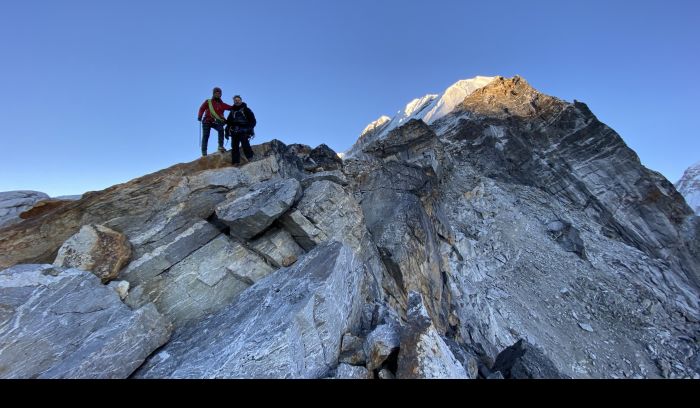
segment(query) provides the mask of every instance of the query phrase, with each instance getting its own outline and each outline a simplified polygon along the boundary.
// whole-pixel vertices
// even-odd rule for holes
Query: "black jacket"
[[[254,114],[250,108],[249,109],[247,105],[244,101],[240,106],[232,105],[231,109],[227,118],[227,123],[229,127],[237,125],[241,127],[241,124],[235,123],[233,120],[233,115],[235,111],[242,110],[245,117],[248,123],[242,126],[253,128],[256,126],[257,122]]]

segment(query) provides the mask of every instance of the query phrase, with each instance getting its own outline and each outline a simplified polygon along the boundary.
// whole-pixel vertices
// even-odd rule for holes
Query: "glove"
[[[200,122],[203,120],[201,119],[203,118],[199,117],[196,119]]]

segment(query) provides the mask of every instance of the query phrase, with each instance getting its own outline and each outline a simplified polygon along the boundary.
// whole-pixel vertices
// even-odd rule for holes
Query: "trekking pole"
[[[199,142],[200,152],[202,148],[202,134],[203,132],[202,127],[202,123],[203,122],[199,121],[199,127],[198,125],[199,133]]]

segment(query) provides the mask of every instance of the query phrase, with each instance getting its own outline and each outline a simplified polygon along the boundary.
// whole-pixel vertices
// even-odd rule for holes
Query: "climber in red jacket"
[[[232,110],[232,106],[225,103],[221,100],[222,92],[221,88],[215,87],[213,90],[213,95],[211,99],[205,100],[199,108],[198,119],[201,123],[204,114],[204,120],[202,123],[202,138],[200,142],[201,146],[202,156],[206,156],[209,137],[211,128],[218,130],[218,152],[225,152],[224,143],[224,125],[226,121],[224,118],[224,110]]]

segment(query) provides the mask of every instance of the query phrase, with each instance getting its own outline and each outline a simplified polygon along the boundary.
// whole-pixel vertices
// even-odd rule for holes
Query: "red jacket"
[[[224,110],[231,110],[232,106],[225,103],[219,99],[212,99],[212,105],[217,115],[225,121],[224,116]],[[198,115],[198,119],[201,119],[204,112],[204,122],[210,123],[214,122],[214,118],[209,111],[209,107],[208,100],[205,100],[199,109]]]

